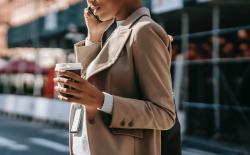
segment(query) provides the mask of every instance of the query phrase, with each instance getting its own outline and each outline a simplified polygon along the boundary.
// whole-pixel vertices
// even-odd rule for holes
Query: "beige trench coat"
[[[170,70],[172,52],[170,39],[162,27],[161,27],[150,18],[150,14],[148,8],[140,8],[131,15],[118,28],[112,36],[102,48],[101,43],[89,46],[85,46],[85,40],[75,44],[75,50],[76,62],[81,63],[83,68],[82,75],[85,79],[101,91],[111,94],[114,98],[113,115],[110,115],[91,107],[86,107],[86,122],[89,145],[91,155],[161,155],[161,130],[168,130],[174,125],[176,116],[172,93],[172,86]],[[87,68],[94,59],[94,61],[87,78],[84,76]],[[72,103],[70,117],[70,126],[72,119],[76,103]],[[70,153],[73,155],[72,146],[72,136],[70,133]]]

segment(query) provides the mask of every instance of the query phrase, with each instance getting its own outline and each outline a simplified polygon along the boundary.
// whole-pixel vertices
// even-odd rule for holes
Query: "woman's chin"
[[[107,21],[113,18],[114,17],[99,17],[101,21]]]

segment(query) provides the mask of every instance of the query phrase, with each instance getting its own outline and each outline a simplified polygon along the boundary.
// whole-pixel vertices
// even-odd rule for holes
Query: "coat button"
[[[133,126],[133,122],[131,122],[127,125],[130,127],[132,127]]]
[[[122,126],[125,126],[125,121],[123,121],[119,124]]]
[[[92,124],[96,123],[95,122],[95,118],[94,117],[90,117],[92,118],[89,118],[89,122]]]

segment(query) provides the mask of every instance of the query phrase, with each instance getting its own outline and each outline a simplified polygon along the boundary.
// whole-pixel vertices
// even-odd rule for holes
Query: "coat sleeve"
[[[171,44],[168,36],[164,30],[158,25],[154,23],[148,23],[139,27],[134,33],[133,47],[134,65],[137,78],[138,79],[143,97],[143,100],[132,99],[120,97],[114,95],[114,102],[113,113],[110,128],[140,129],[147,129],[168,130],[174,125],[176,116],[175,111],[175,105],[173,101],[172,90],[172,83],[170,71],[171,59]]]
[[[84,40],[80,42],[79,42],[74,45],[75,51],[76,64],[77,63],[81,63],[81,64],[83,68],[81,74],[81,75],[85,75],[87,68],[89,65],[94,59],[98,54],[100,51],[102,47],[102,43],[100,42],[89,46],[85,46],[85,40]]]

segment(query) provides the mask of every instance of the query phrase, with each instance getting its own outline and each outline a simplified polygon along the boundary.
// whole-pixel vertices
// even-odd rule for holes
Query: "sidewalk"
[[[40,97],[24,96],[20,95],[0,94],[0,112],[5,113],[9,115],[15,115],[23,117],[28,117],[33,119],[31,120],[37,120],[53,122],[64,124],[68,124],[69,122],[69,115],[71,103],[64,102],[58,99],[53,99]]]
[[[242,144],[230,142],[220,141],[216,141],[203,138],[192,136],[184,136],[183,139],[183,144],[185,144],[189,145],[206,149],[211,150],[217,150],[221,152],[229,152],[225,155],[250,155],[250,144]]]

